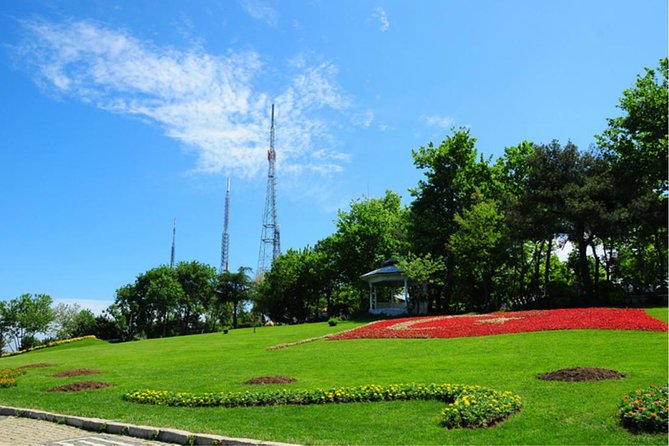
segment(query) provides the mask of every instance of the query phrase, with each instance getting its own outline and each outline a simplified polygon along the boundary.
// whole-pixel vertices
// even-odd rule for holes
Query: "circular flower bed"
[[[447,403],[447,407],[441,412],[440,423],[447,428],[467,427],[471,428],[491,426],[505,419],[511,414],[520,410],[522,406],[520,397],[508,391],[504,392],[484,387],[446,384],[413,384],[375,385],[352,387],[340,387],[327,390],[289,390],[285,389],[262,392],[226,392],[194,394],[183,392],[140,390],[127,393],[123,398],[131,402],[147,404],[188,407],[224,407],[319,404],[411,400],[439,400]]]
[[[403,318],[379,321],[345,332],[328,336],[332,340],[371,338],[454,338],[552,330],[595,329],[630,330],[640,330],[666,332],[669,328],[666,323],[651,317],[642,309],[590,308],[579,308],[577,309],[540,310],[495,313],[478,315],[469,315]]]
[[[668,401],[669,385],[657,385],[642,389],[638,389],[624,396],[622,404],[618,407],[622,425],[626,428],[634,432],[660,432],[667,433],[668,429],[668,414],[669,406]]]

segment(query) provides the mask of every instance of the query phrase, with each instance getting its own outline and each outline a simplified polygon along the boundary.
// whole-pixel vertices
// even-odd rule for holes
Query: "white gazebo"
[[[409,310],[408,278],[397,266],[398,260],[394,259],[390,259],[385,262],[380,267],[361,276],[361,279],[369,283],[369,313],[374,314],[383,314],[391,316],[398,315],[407,314]]]

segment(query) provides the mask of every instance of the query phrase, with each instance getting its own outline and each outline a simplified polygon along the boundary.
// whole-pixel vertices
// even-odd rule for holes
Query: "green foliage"
[[[125,400],[137,403],[157,405],[188,407],[236,407],[290,405],[305,405],[339,403],[421,400],[436,400],[448,403],[447,407],[441,412],[441,425],[450,428],[469,428],[489,426],[503,420],[511,414],[520,410],[522,406],[520,397],[510,392],[503,392],[479,386],[471,386],[444,384],[413,384],[369,385],[312,390],[290,390],[286,389],[258,392],[229,392],[193,394],[185,392],[146,390],[133,391],[122,395]]]
[[[638,389],[624,396],[622,404],[619,407],[619,413],[622,425],[628,429],[635,432],[662,432],[666,433],[669,421],[668,412],[668,403],[669,385],[656,385],[643,389]]]
[[[322,298],[328,285],[322,278],[323,269],[322,264],[322,254],[309,248],[302,250],[295,250],[291,249],[275,258],[271,270],[266,273],[263,280],[259,285],[257,306],[260,311],[269,315],[272,320],[282,322],[303,322],[317,318]]]
[[[1,338],[0,347],[4,347],[6,340],[12,342],[15,350],[20,350],[22,346],[27,348],[33,346],[36,342],[36,335],[40,333],[46,333],[50,325],[54,319],[54,312],[51,307],[52,303],[52,297],[44,294],[24,294],[19,297],[6,301],[0,302],[0,340]]]
[[[101,338],[127,340],[135,339],[139,337],[159,337],[213,330],[211,322],[217,309],[214,297],[216,274],[213,267],[195,261],[191,262],[180,262],[175,269],[162,265],[138,275],[134,283],[125,285],[117,290],[114,304],[107,309],[105,315],[97,319],[98,333]]]
[[[66,339],[95,334],[96,329],[96,319],[93,313],[87,309],[83,309],[77,304],[71,305],[60,303],[54,309],[54,325],[53,329],[57,339]]]
[[[252,289],[252,283],[248,274],[251,269],[244,267],[240,267],[237,272],[222,271],[216,278],[216,286],[215,288],[217,308],[216,312],[220,323],[224,325],[228,323],[228,314],[225,310],[225,306],[228,305],[232,307],[232,324],[233,328],[238,328],[238,318],[239,314],[243,309],[242,304],[250,300]]]
[[[463,301],[468,296],[468,307],[491,310],[499,308],[500,302],[495,299],[491,299],[493,282],[493,278],[496,272],[505,261],[508,245],[507,227],[504,220],[504,215],[500,212],[498,203],[493,200],[484,198],[479,191],[475,189],[472,206],[455,215],[454,220],[458,227],[457,231],[450,237],[448,245],[455,259],[457,266],[458,293]],[[473,289],[475,293],[467,292]]]

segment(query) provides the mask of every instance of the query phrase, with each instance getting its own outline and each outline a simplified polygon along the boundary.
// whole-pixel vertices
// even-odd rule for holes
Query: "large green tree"
[[[225,271],[218,274],[216,281],[215,291],[219,306],[231,305],[232,309],[232,327],[238,328],[238,316],[243,303],[250,300],[251,294],[252,283],[249,276],[250,268],[246,267],[241,267],[235,272]],[[219,311],[219,315],[227,315],[227,312]]]
[[[336,223],[336,232],[326,240],[317,245],[316,251],[323,254],[327,257],[324,261],[329,272],[334,271],[338,280],[330,276],[330,280],[336,280],[342,284],[347,284],[357,289],[362,296],[366,291],[366,284],[359,279],[361,275],[377,267],[389,258],[405,253],[408,247],[407,232],[407,210],[401,203],[401,197],[388,189],[383,198],[366,198],[353,201],[348,211],[339,211]]]
[[[645,74],[637,77],[634,87],[624,90],[618,106],[623,115],[608,119],[608,126],[601,135],[597,136],[598,145],[611,164],[612,176],[615,180],[616,200],[622,210],[619,215],[620,225],[626,229],[609,241],[621,255],[616,270],[622,275],[621,279],[638,287],[652,285],[667,286],[667,200],[669,195],[668,184],[668,124],[669,120],[668,69],[668,58],[663,58],[656,69],[645,68]],[[610,251],[613,257],[614,250],[612,245]]]
[[[448,247],[450,239],[459,227],[454,217],[471,206],[473,194],[477,188],[487,195],[491,186],[491,171],[488,165],[479,155],[475,146],[476,138],[472,137],[468,129],[462,128],[454,131],[453,135],[449,136],[437,147],[431,143],[412,152],[415,166],[423,172],[425,177],[419,181],[418,186],[410,190],[414,200],[410,205],[409,231],[412,244],[412,251],[418,255],[431,254],[436,257],[444,257],[446,264],[445,291],[437,302],[435,310],[442,310],[448,307],[453,296],[456,264],[455,256]]]

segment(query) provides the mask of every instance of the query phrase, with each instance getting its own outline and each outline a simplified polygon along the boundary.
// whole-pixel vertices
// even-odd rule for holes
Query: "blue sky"
[[[101,309],[113,301],[115,290],[148,269],[169,262],[173,219],[177,219],[177,259],[219,265],[226,176],[232,177],[230,268],[257,266],[266,181],[271,103],[276,103],[277,194],[282,249],[305,247],[334,232],[337,209],[346,209],[351,200],[394,190],[410,202],[408,190],[422,177],[411,162],[411,150],[446,137],[452,127],[468,126],[484,156],[499,157],[505,148],[526,139],[539,143],[557,139],[587,148],[617,110],[622,91],[634,84],[635,76],[667,55],[667,2],[663,0],[494,1],[240,0],[213,1],[7,0],[0,3],[0,300],[26,293],[47,293],[59,301]]]

